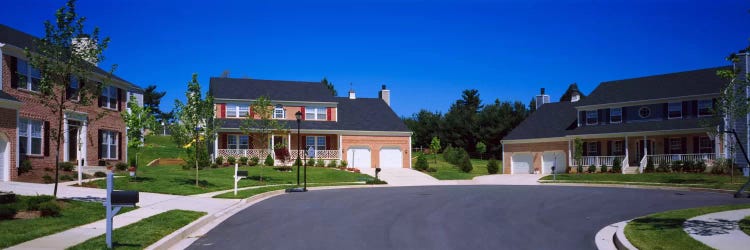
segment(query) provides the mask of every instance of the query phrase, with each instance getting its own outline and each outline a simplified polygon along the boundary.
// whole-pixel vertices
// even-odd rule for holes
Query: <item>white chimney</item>
[[[536,107],[536,109],[539,109],[543,104],[550,103],[550,96],[545,94],[545,88],[541,88],[540,94],[535,97]]]
[[[379,96],[389,107],[390,105],[390,90],[386,89],[386,85],[384,84],[383,84],[381,89],[379,92]]]
[[[86,37],[78,37],[80,38],[75,38],[72,40],[72,44],[73,48],[76,52],[78,52],[82,50],[88,50],[96,48],[97,44],[95,41],[90,40],[90,38]],[[93,64],[98,67],[98,58],[93,58],[87,55],[81,55],[84,59]]]

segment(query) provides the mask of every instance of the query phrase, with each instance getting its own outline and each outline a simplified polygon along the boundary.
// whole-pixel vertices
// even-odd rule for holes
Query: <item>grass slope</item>
[[[62,205],[61,215],[58,217],[43,217],[31,219],[23,219],[6,220],[0,221],[0,248],[4,248],[37,238],[67,230],[68,229],[100,220],[105,218],[105,211],[100,202],[64,201]],[[25,210],[24,200],[30,199],[26,196],[18,196],[18,201],[12,205],[19,210]],[[123,212],[133,210],[133,208],[126,208]]]
[[[730,176],[705,174],[683,173],[647,173],[645,174],[557,174],[557,180],[562,182],[583,183],[604,183],[611,184],[633,182],[637,182],[641,185],[679,186],[684,187],[693,187],[732,190],[737,190],[747,181],[747,177],[734,177],[734,181],[732,184]],[[552,180],[553,176],[549,175],[540,179],[542,180]]]
[[[460,180],[471,179],[477,176],[488,175],[487,168],[488,159],[470,159],[473,167],[472,171],[468,173],[464,173],[455,166],[449,163],[444,160],[442,154],[437,154],[437,163],[435,163],[435,156],[431,154],[425,155],[430,167],[436,168],[438,172],[424,172],[440,180]],[[417,155],[415,152],[412,166],[416,166],[416,159]],[[502,161],[498,161],[499,167],[502,168]],[[498,173],[501,173],[502,169],[500,169]]]
[[[113,231],[113,247],[116,249],[143,249],[156,242],[166,236],[192,222],[206,214],[205,212],[200,212],[180,210],[171,210],[166,212],[155,215]],[[106,249],[105,235],[102,235],[75,246],[67,249]]]
[[[743,204],[739,205],[732,205],[708,207],[697,208],[669,211],[650,215],[636,219],[627,224],[625,231],[626,238],[638,249],[673,249],[677,250],[688,249],[694,250],[711,248],[692,238],[683,229],[683,223],[688,219],[699,215],[731,210],[750,208],[750,204]]]

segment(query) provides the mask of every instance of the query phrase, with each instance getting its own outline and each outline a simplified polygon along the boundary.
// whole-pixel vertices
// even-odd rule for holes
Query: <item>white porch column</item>
[[[294,156],[291,154],[292,151],[291,146],[291,139],[292,135],[290,131],[287,136],[288,136],[287,139],[287,148],[290,153],[290,158]]]
[[[643,139],[643,155],[644,157],[648,155],[647,149],[647,145],[650,144],[647,140],[647,136],[644,136]]]
[[[343,160],[342,142],[342,134],[338,134],[337,137],[338,135],[338,154],[339,162]],[[337,118],[338,120],[338,117]]]
[[[65,162],[70,161],[69,156],[68,148],[69,150],[68,144],[70,143],[70,139],[68,133],[68,114],[64,112],[63,117],[63,132],[62,130],[63,138],[63,161]],[[50,129],[48,128],[43,128],[46,129]]]
[[[628,138],[629,137],[625,136],[625,139],[623,147],[624,147],[625,157],[628,161],[625,163],[628,164],[623,166],[623,167],[627,167],[629,166],[629,153]]]
[[[572,151],[572,140],[568,140],[568,166],[573,166]]]
[[[214,140],[214,152],[212,160],[215,161],[216,157],[218,157],[218,145],[220,133],[217,133],[217,134]]]
[[[275,141],[275,135],[271,134],[271,138],[269,152],[272,157],[273,158],[275,159],[274,149],[275,145],[274,139]]]

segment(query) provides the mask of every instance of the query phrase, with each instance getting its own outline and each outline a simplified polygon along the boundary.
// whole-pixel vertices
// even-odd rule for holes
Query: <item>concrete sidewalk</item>
[[[737,222],[745,217],[750,216],[750,209],[736,210],[707,214],[695,217],[688,220],[683,224],[685,232],[693,238],[712,248],[724,250],[741,249],[747,249],[750,244],[750,236],[741,231]]]
[[[238,204],[239,200],[225,199],[218,199],[202,197],[183,196],[149,193],[140,192],[139,209],[115,216],[113,225],[117,228],[131,224],[145,218],[170,210],[177,209],[199,211],[205,212],[209,215],[219,214],[228,209]],[[11,247],[10,249],[61,249],[76,245],[104,233],[105,227],[105,220],[100,220],[95,222],[29,241]],[[44,184],[13,182],[0,182],[0,190],[13,192],[22,195],[51,195],[53,191],[53,184]],[[58,185],[58,197],[91,200],[104,200],[107,190],[99,189]]]

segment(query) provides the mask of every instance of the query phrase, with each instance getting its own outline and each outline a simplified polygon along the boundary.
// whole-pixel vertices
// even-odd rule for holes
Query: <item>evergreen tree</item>
[[[321,83],[327,87],[331,92],[333,96],[338,96],[337,92],[333,83],[328,81],[326,77],[324,77],[321,81]]]

